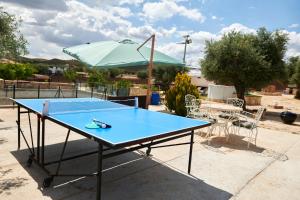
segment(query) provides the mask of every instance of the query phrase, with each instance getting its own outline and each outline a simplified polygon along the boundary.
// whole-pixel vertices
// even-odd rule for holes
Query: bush
[[[199,91],[198,91],[197,87],[191,84],[191,78],[185,73],[178,73],[176,76],[175,81],[175,85],[169,89],[166,93],[166,105],[169,110],[174,111],[178,115],[182,116],[186,116],[187,112],[185,106],[185,95],[190,94],[196,96],[196,99],[200,97]]]
[[[29,64],[0,64],[0,78],[10,80],[18,79],[19,80],[26,79],[31,76],[34,73],[37,71],[34,66],[33,66]]]

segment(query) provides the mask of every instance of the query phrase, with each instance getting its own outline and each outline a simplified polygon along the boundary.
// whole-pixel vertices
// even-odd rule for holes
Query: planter
[[[257,105],[261,105],[261,98],[262,98],[261,96],[249,95],[250,96],[245,96],[246,105],[252,106]]]
[[[287,124],[291,124],[297,119],[297,115],[298,114],[294,113],[288,111],[284,111],[286,112],[282,112],[280,115],[281,119],[283,122],[283,123]]]
[[[160,94],[156,92],[153,92],[151,96],[151,105],[159,105],[160,101]]]

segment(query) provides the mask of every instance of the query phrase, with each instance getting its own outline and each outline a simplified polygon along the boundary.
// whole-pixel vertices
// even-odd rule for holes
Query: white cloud
[[[154,21],[162,19],[167,19],[173,17],[174,15],[178,15],[183,16],[189,19],[201,22],[204,22],[205,18],[198,9],[189,9],[181,5],[179,5],[175,2],[170,0],[163,0],[159,2],[149,2],[144,4],[143,7],[143,16],[152,21]]]
[[[144,2],[144,0],[120,0],[119,3],[121,5],[127,4],[131,4],[138,5]]]
[[[217,20],[222,21],[225,19],[222,17],[218,17],[214,15],[210,18],[213,20]]]
[[[48,58],[54,57],[65,58],[65,56],[62,52],[61,48],[89,42],[104,40],[120,40],[125,38],[129,38],[137,40],[143,40],[155,32],[157,39],[170,37],[177,32],[175,26],[168,29],[161,27],[155,28],[149,25],[134,26],[127,18],[132,15],[130,9],[117,6],[107,5],[99,7],[93,7],[75,0],[66,1],[67,11],[59,12],[46,10],[32,9],[19,5],[12,5],[8,3],[1,3],[1,6],[4,6],[5,10],[18,16],[22,17],[23,21],[21,30],[25,37],[29,42],[30,57],[42,56]]]
[[[51,10],[64,11],[67,9],[66,2],[63,0],[57,0],[53,1],[47,0],[1,0],[1,1],[14,4],[23,6],[29,8],[45,10]]]
[[[286,53],[286,57],[296,56],[300,56],[300,33],[294,32],[295,31],[291,32],[286,31],[288,30],[283,30],[282,32],[287,34],[289,39],[288,44],[287,52]]]
[[[119,7],[111,7],[110,10],[111,8],[111,12],[122,17],[126,18],[132,16],[133,14],[129,8]]]
[[[234,23],[226,27],[222,28],[223,29],[219,32],[222,34],[225,34],[230,32],[233,31],[245,33],[256,33],[256,30],[254,29],[252,29],[248,27],[238,23]]]
[[[295,23],[293,24],[292,24],[288,27],[291,28],[298,28],[299,26],[300,25]]]
[[[186,62],[188,66],[197,67],[199,67],[199,59],[204,57],[204,53],[205,43],[206,40],[217,40],[221,38],[221,35],[211,34],[213,33],[203,31],[195,32],[189,31],[191,32],[182,32],[179,34],[183,35],[189,34],[192,39],[192,43],[187,46],[186,58]],[[166,43],[168,44],[161,45],[159,48],[161,51],[169,54],[180,60],[183,59],[184,50],[184,46],[183,44],[171,43]]]
[[[21,30],[25,37],[30,43],[29,48],[31,57],[58,58],[69,58],[62,52],[62,48],[84,43],[89,42],[105,40],[120,40],[126,38],[130,38],[137,41],[142,41],[154,33],[157,37],[156,46],[159,50],[180,60],[183,58],[184,45],[176,43],[183,40],[182,36],[187,34],[191,35],[192,43],[187,46],[186,62],[190,66],[199,67],[199,59],[204,57],[205,40],[219,40],[223,34],[233,30],[248,33],[254,33],[257,31],[239,23],[234,23],[223,28],[219,32],[213,33],[205,31],[200,31],[188,30],[179,26],[171,25],[166,28],[144,23],[136,26],[132,20],[133,16],[139,15],[133,12],[127,7],[121,6],[130,3],[136,2],[137,5],[144,1],[140,0],[128,1],[105,0],[101,0],[101,6],[94,4],[94,0],[90,0],[90,3],[83,3],[76,0],[67,0],[66,5],[67,10],[59,11],[52,9],[47,10],[43,9],[31,9],[26,5],[6,3],[0,3],[8,12],[22,17],[23,21]],[[163,19],[178,15],[188,17],[195,17],[192,12],[191,16],[186,13],[191,10],[183,6],[177,4],[179,0],[168,1],[164,0],[150,5],[161,5],[156,10],[152,10],[147,18]],[[289,37],[288,49],[286,57],[300,55],[300,33],[294,32],[289,32],[285,30]],[[204,20],[199,17],[194,18],[199,21]],[[197,10],[193,11],[198,13],[202,14]],[[145,6],[138,8],[145,9]],[[219,20],[218,16],[214,16]]]

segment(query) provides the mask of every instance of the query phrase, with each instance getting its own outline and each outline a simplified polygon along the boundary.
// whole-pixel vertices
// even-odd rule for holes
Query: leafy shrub
[[[175,81],[175,85],[169,89],[166,93],[166,105],[169,110],[174,111],[178,115],[182,116],[186,116],[187,112],[185,106],[185,95],[190,94],[196,96],[196,99],[200,97],[199,91],[198,91],[197,87],[191,84],[191,78],[185,73],[178,73],[176,76]]]
[[[0,78],[10,80],[19,79],[17,80],[25,79],[29,77],[34,73],[37,71],[35,67],[29,64],[0,64]]]

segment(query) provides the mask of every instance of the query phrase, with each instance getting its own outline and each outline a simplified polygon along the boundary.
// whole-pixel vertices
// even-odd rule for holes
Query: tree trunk
[[[246,110],[246,107],[245,94],[246,89],[242,86],[240,85],[235,85],[236,92],[237,94],[237,98],[244,100],[243,109],[244,110]]]

